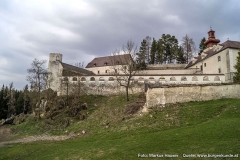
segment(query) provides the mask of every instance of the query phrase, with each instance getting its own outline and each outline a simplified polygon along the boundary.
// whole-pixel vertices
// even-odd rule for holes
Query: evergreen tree
[[[7,108],[8,110],[7,104],[7,100],[5,98],[6,94],[5,96],[6,91],[6,87],[3,85],[1,90],[0,93],[0,119],[6,119],[7,117]]]
[[[207,40],[205,39],[207,38],[203,37],[199,45],[199,50],[200,48],[198,55],[200,55],[204,50],[204,48],[205,50],[207,46],[203,43]]]
[[[153,41],[151,46],[150,59],[150,64],[154,64],[156,60],[157,48],[157,42],[153,37]]]
[[[136,61],[137,63],[137,68],[140,69],[146,69],[147,54],[148,52],[147,41],[144,39],[141,43],[141,45],[139,49],[139,53],[138,51]]]
[[[236,58],[237,61],[235,66],[233,67],[237,70],[236,71],[234,75],[233,80],[235,82],[240,82],[240,50],[238,53],[237,60]]]
[[[24,105],[23,92],[21,91],[17,91],[15,92],[17,96],[16,97],[16,108],[15,106],[16,110],[16,115],[17,115],[23,112],[23,103]]]
[[[176,57],[178,50],[178,40],[174,37],[176,36],[172,36],[169,34],[165,35],[164,33],[161,38],[160,40],[159,38],[158,45],[158,49],[156,58],[159,63],[164,63],[162,62],[169,63],[173,63],[173,60],[177,59],[176,58]]]
[[[15,91],[13,87],[13,83],[10,83],[8,92],[7,93],[6,97],[3,98],[7,99],[7,104],[8,108],[7,115],[8,119],[10,117],[16,113],[15,102],[16,102],[15,95]]]
[[[157,43],[157,48],[156,46],[157,49],[155,57],[156,55],[156,62],[160,64],[162,64],[164,61],[164,47],[162,39],[159,39]]]
[[[176,59],[178,64],[185,64],[186,62],[186,58],[184,54],[183,48],[180,46],[178,51],[177,58]]]
[[[27,84],[24,88],[23,93],[23,101],[24,99],[23,104],[23,112],[26,113],[30,110],[30,100],[28,88],[28,86]]]

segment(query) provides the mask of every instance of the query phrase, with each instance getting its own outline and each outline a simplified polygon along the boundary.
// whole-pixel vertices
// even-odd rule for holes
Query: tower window
[[[105,70],[105,73],[107,73],[107,70]]]
[[[206,67],[206,63],[204,63],[204,67]]]
[[[218,56],[218,61],[221,61],[221,56]]]
[[[100,74],[100,71],[98,71],[98,74]]]
[[[218,72],[221,73],[221,68],[220,69],[219,67]]]

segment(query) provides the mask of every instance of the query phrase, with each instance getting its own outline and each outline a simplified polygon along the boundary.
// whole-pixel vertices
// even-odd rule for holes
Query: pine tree
[[[159,39],[157,43],[156,59],[156,62],[160,64],[162,64],[164,61],[164,47],[162,39]]]
[[[203,37],[199,45],[199,50],[200,48],[198,55],[200,55],[204,50],[204,48],[205,50],[207,46],[203,43],[207,40],[205,39],[207,38]]]
[[[159,63],[164,63],[162,62],[168,63],[172,63],[176,58],[176,57],[178,50],[178,40],[174,37],[176,36],[172,36],[169,34],[163,34],[161,38],[160,40],[159,38],[158,45],[158,49],[156,58]]]
[[[178,51],[177,58],[176,59],[178,64],[185,64],[186,62],[186,58],[184,54],[183,48],[180,46]]]
[[[7,104],[5,99],[4,98],[5,86],[3,85],[1,90],[0,93],[0,119],[4,119],[7,118]]]
[[[24,105],[23,92],[21,91],[17,91],[15,92],[17,96],[16,97],[16,108],[15,106],[16,111],[16,115],[17,115],[23,112],[23,103]]]
[[[137,54],[137,59],[136,57],[137,64],[137,68],[140,69],[146,69],[147,54],[148,52],[147,41],[144,39],[141,43],[141,45],[139,49],[139,52]]]
[[[237,61],[235,66],[233,67],[237,70],[236,71],[234,75],[233,80],[235,82],[240,82],[240,50],[238,53],[237,60],[236,58]]]
[[[154,64],[156,60],[157,48],[157,42],[153,37],[153,41],[151,46],[150,59],[150,64]]]

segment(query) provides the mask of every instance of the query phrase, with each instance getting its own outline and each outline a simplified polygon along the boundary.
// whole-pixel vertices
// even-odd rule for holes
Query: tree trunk
[[[126,86],[126,101],[129,101],[128,88],[128,86]]]

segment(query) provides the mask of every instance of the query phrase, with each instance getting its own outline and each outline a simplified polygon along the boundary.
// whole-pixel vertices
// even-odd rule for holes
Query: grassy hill
[[[11,144],[0,147],[0,159],[82,159],[139,159],[139,157],[150,157],[145,159],[152,159],[151,156],[164,156],[160,159],[186,159],[182,156],[204,156],[218,154],[231,155],[239,154],[240,150],[240,99],[224,99],[212,101],[200,102],[194,102],[170,105],[163,108],[155,108],[147,114],[142,115],[138,112],[134,113],[142,102],[144,97],[137,95],[131,95],[130,102],[125,102],[125,96],[90,96],[81,97],[81,101],[88,103],[88,110],[84,110],[84,114],[86,115],[86,119],[81,121],[67,116],[64,113],[57,116],[52,120],[44,120],[36,121],[30,118],[24,123],[11,127],[16,136],[21,136],[41,134],[60,135],[72,133],[79,135],[72,139],[61,141],[40,141],[22,144],[23,143]],[[64,121],[70,121],[70,126],[64,126]],[[179,156],[176,158],[170,158],[166,156]],[[188,159],[200,159],[192,157]],[[223,158],[227,160],[233,158]],[[86,133],[82,134],[83,129]]]

